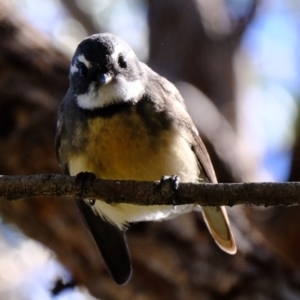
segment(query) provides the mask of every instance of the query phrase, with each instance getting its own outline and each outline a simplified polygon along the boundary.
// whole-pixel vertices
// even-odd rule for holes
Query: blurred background
[[[300,181],[300,123],[299,119],[300,73],[300,0],[167,0],[163,1],[129,0],[0,0],[0,174],[60,173],[54,154],[54,139],[57,108],[68,87],[68,72],[70,59],[78,43],[88,35],[98,32],[111,32],[121,37],[129,43],[141,61],[148,63],[154,70],[176,84],[186,101],[188,109],[204,139],[220,182],[269,181]],[[229,209],[240,253],[233,257],[221,253],[210,239],[200,216],[191,214],[166,222],[135,225],[129,231],[129,244],[132,253],[134,276],[126,287],[117,287],[108,275],[101,259],[83,225],[73,202],[69,199],[43,199],[39,198],[0,204],[2,220],[0,227],[0,299],[129,299],[300,299],[300,277],[299,208],[247,208],[237,207]]]

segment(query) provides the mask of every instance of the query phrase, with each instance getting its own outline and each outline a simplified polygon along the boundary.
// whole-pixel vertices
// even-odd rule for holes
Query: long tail
[[[235,254],[237,249],[236,248],[236,243],[230,228],[230,225],[226,210],[224,206],[214,207],[207,206],[202,208],[202,210],[206,224],[212,236],[217,244],[221,249],[229,254]]]

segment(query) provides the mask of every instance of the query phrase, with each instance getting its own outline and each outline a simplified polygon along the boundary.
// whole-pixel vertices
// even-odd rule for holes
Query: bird
[[[97,33],[86,38],[78,45],[71,62],[69,77],[70,84],[67,92],[58,109],[57,124],[55,142],[56,154],[63,173],[80,179],[93,177],[112,180],[156,181],[165,176],[178,175],[180,182],[205,183],[217,183],[217,178],[208,153],[190,116],[187,111],[184,100],[175,86],[165,78],[159,75],[138,59],[131,47],[121,38],[110,33]],[[125,233],[131,223],[143,221],[153,221],[172,218],[184,213],[199,209],[199,205],[192,204],[184,205],[159,205],[145,206],[122,203],[116,204],[107,204],[104,199],[91,200],[82,198],[75,200],[112,277],[116,283],[121,285],[128,282],[132,273],[131,259],[126,240]],[[230,254],[236,254],[236,245],[225,207],[206,206],[201,208],[208,229],[216,243],[221,249]]]

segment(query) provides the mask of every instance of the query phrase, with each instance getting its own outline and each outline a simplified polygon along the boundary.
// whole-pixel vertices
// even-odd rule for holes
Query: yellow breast
[[[70,158],[69,162],[70,172],[72,176],[82,171],[86,171],[95,173],[97,177],[105,179],[136,180],[158,180],[164,175],[171,175],[175,174],[180,176],[181,181],[185,181],[196,182],[199,177],[199,171],[196,158],[184,134],[173,129],[165,130],[160,133],[153,134],[137,113],[123,113],[107,118],[96,118],[89,120],[88,143],[84,152]]]

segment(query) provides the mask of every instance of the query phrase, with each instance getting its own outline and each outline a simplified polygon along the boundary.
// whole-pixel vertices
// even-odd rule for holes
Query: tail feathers
[[[237,250],[235,240],[231,231],[229,221],[225,207],[221,206],[222,207],[212,207],[208,206],[206,207],[202,207],[202,210],[206,224],[212,236],[217,244],[221,249],[229,254],[235,254]]]
[[[90,206],[83,200],[77,199],[77,204],[92,235],[112,276],[116,283],[121,285],[127,283],[131,277],[132,269],[130,256],[125,236],[125,232],[122,231],[117,227],[105,221],[99,216],[95,214]]]

